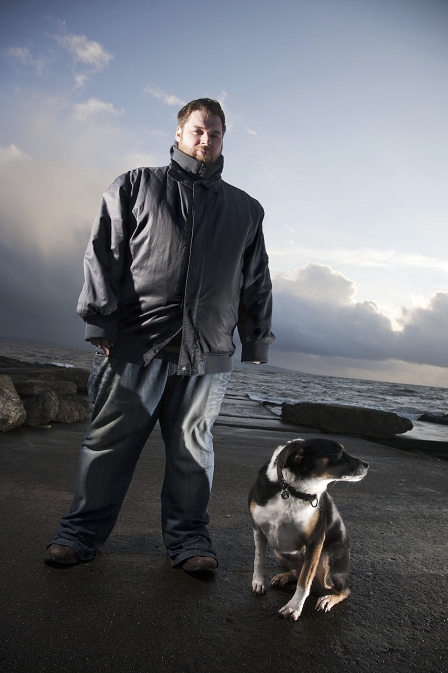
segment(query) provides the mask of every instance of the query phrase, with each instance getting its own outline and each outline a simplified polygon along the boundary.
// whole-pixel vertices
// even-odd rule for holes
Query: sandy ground
[[[220,564],[213,581],[200,581],[179,570],[172,570],[164,555],[159,526],[160,507],[159,496],[164,464],[163,445],[157,428],[145,448],[115,530],[96,561],[60,571],[43,565],[44,549],[54,533],[59,516],[69,508],[77,453],[86,424],[56,425],[50,430],[24,428],[0,435],[2,526],[0,670],[7,672],[93,672],[232,673],[242,671],[257,673],[364,673],[445,673],[448,669],[447,592],[448,586],[447,561],[448,517],[447,463],[430,460],[356,439],[340,438],[348,450],[371,464],[368,476],[361,483],[336,485],[331,491],[352,537],[351,597],[327,615],[314,612],[315,598],[309,597],[299,622],[285,621],[276,614],[294,592],[293,584],[260,597],[251,595],[253,542],[246,506],[247,493],[259,468],[277,445],[295,437],[290,433],[220,426],[215,428],[216,476],[210,507],[212,533]],[[268,576],[278,571],[272,554],[268,561]]]

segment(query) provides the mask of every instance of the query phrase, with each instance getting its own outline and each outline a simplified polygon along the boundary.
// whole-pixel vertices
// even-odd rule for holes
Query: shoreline
[[[57,363],[60,364],[71,364],[74,366],[90,369],[95,352],[94,346],[91,350],[75,349],[49,346],[42,344],[34,344],[30,343],[0,340],[0,356],[10,357],[32,363],[47,364]]]
[[[0,341],[0,356],[8,357],[30,363],[43,365],[54,364],[64,365],[68,364],[90,370],[96,350],[94,347],[83,349],[65,348],[45,345],[11,341]],[[448,426],[444,426],[413,420],[414,428],[410,431],[397,437],[402,445],[409,441],[412,445],[418,442],[422,443],[421,449],[426,453],[432,441],[434,448],[445,443],[448,451]],[[240,381],[235,381],[231,379],[226,396],[227,398],[235,394],[246,396],[250,400],[250,391],[241,390],[246,386]],[[235,369],[238,373],[243,371],[243,376],[247,376],[250,371],[257,373],[261,371],[237,366]],[[273,419],[277,418],[273,412],[267,412],[260,401],[254,402],[265,414]],[[281,376],[282,372],[263,370],[269,373]],[[241,417],[240,411],[232,413],[232,417]],[[262,421],[257,426],[261,427],[266,426],[266,422]],[[256,427],[256,418],[253,418],[252,427]],[[232,422],[227,417],[226,424]],[[243,418],[249,414],[242,413]],[[251,388],[248,382],[247,388]],[[222,421],[221,417],[218,422]]]

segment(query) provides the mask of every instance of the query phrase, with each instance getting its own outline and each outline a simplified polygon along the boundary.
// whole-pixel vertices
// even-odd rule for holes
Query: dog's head
[[[349,455],[341,444],[329,439],[314,438],[305,440],[295,440],[287,444],[277,455],[277,464],[280,470],[288,468],[296,479],[316,479],[328,482],[335,481],[361,481],[367,473],[369,465],[365,462]]]

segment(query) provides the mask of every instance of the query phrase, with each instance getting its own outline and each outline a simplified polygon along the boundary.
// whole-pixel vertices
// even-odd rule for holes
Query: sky
[[[220,100],[226,114],[224,179],[259,199],[265,209],[264,230],[273,282],[275,342],[271,348],[270,364],[303,372],[448,387],[448,2],[444,0],[166,0],[38,0],[3,0],[0,17],[0,339],[87,349],[83,324],[75,309],[82,282],[82,259],[102,193],[119,174],[139,166],[167,165],[175,131],[177,112],[186,101],[205,96]]]

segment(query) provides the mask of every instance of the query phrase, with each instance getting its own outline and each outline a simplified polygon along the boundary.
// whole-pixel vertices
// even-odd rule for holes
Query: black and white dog
[[[321,595],[316,604],[316,610],[327,612],[335,605],[348,597],[349,559],[349,542],[346,530],[340,515],[331,497],[325,490],[332,481],[361,481],[368,472],[368,464],[347,454],[342,445],[332,440],[316,438],[304,440],[298,439],[277,448],[269,462],[262,467],[249,495],[249,507],[254,529],[255,553],[252,589],[254,593],[260,595],[265,593],[265,557],[267,542],[271,546],[278,560],[289,571],[276,575],[271,581],[271,586],[280,587],[297,579],[297,588],[291,600],[279,610],[279,614],[286,618],[299,619],[304,603],[311,590]]]

